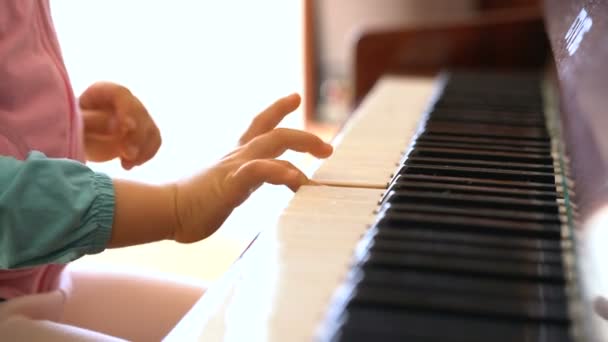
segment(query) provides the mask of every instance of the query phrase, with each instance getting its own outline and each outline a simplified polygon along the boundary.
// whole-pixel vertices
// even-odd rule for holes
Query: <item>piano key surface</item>
[[[566,297],[569,275],[564,256],[569,251],[560,214],[563,210],[562,194],[555,185],[559,180],[551,138],[545,125],[539,82],[524,73],[510,80],[482,77],[457,72],[450,75],[443,90],[430,110],[421,133],[413,144],[381,202],[377,219],[360,244],[348,278],[335,295],[318,337],[323,341],[370,341],[375,339],[425,341],[493,340],[544,341],[568,341],[572,339],[572,317]],[[498,281],[519,284],[527,296],[500,293]],[[552,296],[530,296],[530,289],[541,291],[552,289]],[[541,244],[523,246],[512,241],[541,240]],[[444,286],[433,282],[448,279],[461,286]],[[428,282],[423,287],[420,282],[421,274]],[[537,89],[527,89],[532,83]],[[492,335],[501,330],[502,335]]]
[[[304,186],[297,192],[281,215],[276,226],[263,230],[256,240],[219,283],[210,288],[165,340],[168,341],[311,341],[322,320],[335,290],[343,281],[352,261],[355,248],[375,218],[375,210],[398,164],[417,131],[439,82],[436,77],[420,78],[390,76],[381,79],[357,110],[333,143],[335,150],[334,155],[321,163],[310,178],[316,182],[328,185]]]
[[[440,83],[439,78],[419,78],[390,76],[380,80],[354,113],[335,142],[335,153],[322,163],[312,176],[313,181],[329,184],[381,188],[385,188],[395,170],[396,164],[407,150],[414,136],[419,130],[425,113]]]
[[[540,88],[531,76],[507,78],[499,87],[489,87],[496,78],[458,72],[451,79],[464,83],[457,86],[440,78],[386,77],[380,80],[335,141],[335,154],[320,165],[311,178],[320,185],[302,187],[291,200],[275,227],[266,228],[235,266],[221,289],[211,289],[167,340],[241,341],[367,341],[371,340],[470,341],[570,341],[570,316],[565,288],[570,276],[565,267],[564,253],[570,250],[560,214],[564,212],[560,175],[556,175],[554,145],[544,125]],[[478,96],[488,90],[497,92],[487,97]]]
[[[316,328],[320,323],[333,292],[345,278],[352,260],[355,247],[374,219],[374,211],[382,194],[382,189],[341,188],[326,186],[304,186],[296,194],[280,217],[276,226],[263,231],[242,258],[235,265],[228,285],[212,287],[189,313],[190,318],[181,322],[166,340],[171,341],[197,340],[204,341],[308,341],[313,339]],[[234,325],[238,329],[230,329]]]

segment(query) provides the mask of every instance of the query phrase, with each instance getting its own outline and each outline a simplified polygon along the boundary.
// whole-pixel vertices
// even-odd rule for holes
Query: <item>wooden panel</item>
[[[389,72],[422,75],[435,74],[444,68],[465,67],[489,67],[502,69],[521,68],[538,68],[545,63],[549,55],[549,45],[545,34],[541,11],[536,8],[499,11],[473,17],[457,19],[449,22],[431,23],[422,26],[363,32],[357,41],[354,54],[354,74],[355,100],[353,105],[357,105],[381,76]]]
[[[487,10],[521,7],[528,7],[532,6],[541,7],[542,0],[479,0],[479,8],[482,10]]]

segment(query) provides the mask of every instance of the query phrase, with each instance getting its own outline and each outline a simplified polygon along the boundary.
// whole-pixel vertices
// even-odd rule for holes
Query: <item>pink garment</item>
[[[0,155],[12,156],[23,160],[31,150],[41,151],[50,157],[64,157],[84,161],[84,155],[82,143],[82,126],[76,102],[62,57],[50,14],[49,0],[1,0],[0,5]],[[0,298],[7,299],[28,294],[52,291],[58,287],[64,265],[46,265],[41,267],[13,270],[0,270]]]
[[[0,272],[0,298],[13,299],[0,303],[0,341],[116,341],[120,338],[142,341],[157,341],[163,338],[191,307],[204,291],[203,286],[169,281],[165,276],[157,278],[126,273],[74,270],[75,264],[66,269],[64,265],[48,265],[40,267]],[[30,150],[38,150],[50,157],[64,157],[84,161],[81,121],[51,20],[48,0],[0,0],[0,154],[24,159]]]
[[[63,341],[114,341],[121,339],[132,341],[159,341],[163,339],[203,294],[205,286],[198,281],[189,281],[185,279],[170,279],[166,274],[154,274],[131,269],[118,269],[114,266],[106,269],[98,267],[93,270],[71,263],[64,272],[66,278],[69,278],[73,287],[67,291],[55,291],[23,296],[0,304],[0,341],[42,341],[46,342]]]

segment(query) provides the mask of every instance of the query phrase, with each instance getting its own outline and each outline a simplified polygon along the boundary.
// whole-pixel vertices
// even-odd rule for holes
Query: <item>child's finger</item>
[[[134,167],[137,166],[132,161],[121,158],[121,165],[124,170],[130,170]]]
[[[255,117],[246,131],[239,140],[239,144],[242,145],[246,144],[254,138],[275,128],[286,115],[294,111],[300,105],[301,99],[298,94],[292,94],[278,100],[273,104]]]
[[[129,116],[122,116],[117,119],[120,131],[123,135],[129,133],[127,132],[135,131],[137,128],[137,124],[135,119]]]
[[[107,111],[97,110],[90,110],[82,109],[83,127],[86,132],[94,134],[108,135],[113,133],[118,127],[118,123],[113,116],[111,112]]]
[[[126,116],[118,116],[111,112],[95,110],[85,110],[83,114],[84,129],[87,135],[94,137],[100,140],[111,140],[123,137],[130,132],[136,130],[136,123],[133,118]]]
[[[86,149],[87,159],[94,162],[106,161],[119,157],[120,153],[120,141],[116,140],[103,139],[103,140],[98,139],[95,137],[85,136],[84,141]]]
[[[304,184],[308,184],[309,181],[307,176],[298,168],[290,162],[285,160],[270,159],[271,162],[278,164],[296,174],[299,181],[298,187]]]
[[[237,199],[239,203],[243,201],[256,189],[263,183],[268,183],[278,185],[287,185],[291,190],[296,191],[300,186],[306,182],[306,178],[299,170],[289,167],[282,163],[273,160],[259,159],[244,163],[233,175],[233,182],[236,192],[240,196]]]
[[[149,127],[141,131],[128,135],[123,146],[122,153],[122,164],[125,169],[129,169],[142,164],[146,162],[155,156],[160,147],[162,142],[160,132],[156,126],[149,126]]]
[[[265,158],[275,158],[279,156],[289,149],[299,152],[310,153],[317,157],[324,158],[329,156],[333,151],[332,146],[326,143],[315,135],[310,133],[299,130],[282,128],[278,128],[257,138],[247,145],[247,153],[252,159]]]
[[[128,142],[122,146],[121,153],[121,165],[125,170],[129,170],[136,166],[143,164],[147,160],[143,160],[142,155],[143,155],[142,151],[142,147],[146,146],[140,146],[135,142]]]
[[[130,161],[134,162],[137,160],[140,153],[140,147],[135,143],[127,143],[122,149],[122,157],[127,160]]]

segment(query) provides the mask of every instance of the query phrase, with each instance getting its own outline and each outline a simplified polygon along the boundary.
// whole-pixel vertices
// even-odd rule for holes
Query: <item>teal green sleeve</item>
[[[106,175],[94,172],[83,164],[73,160],[47,158],[43,153],[33,152],[23,161],[10,157],[0,156],[0,269],[27,267],[50,263],[66,263],[87,254],[99,253],[105,249],[110,237],[114,213],[114,189],[111,179]]]

